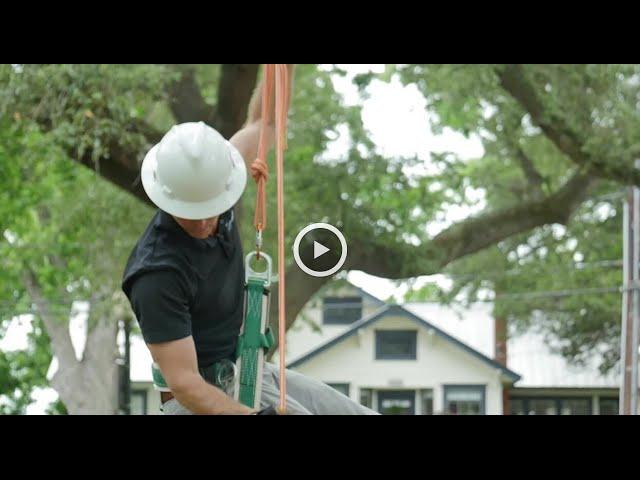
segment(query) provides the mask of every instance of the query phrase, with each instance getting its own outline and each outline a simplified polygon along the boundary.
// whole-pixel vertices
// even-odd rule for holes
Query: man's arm
[[[144,339],[164,378],[176,399],[191,412],[203,414],[235,414],[252,413],[250,409],[236,402],[221,390],[207,383],[198,371],[197,355],[191,331],[191,317],[188,306],[189,288],[186,282],[175,271],[159,270],[144,274],[133,283],[130,294],[132,307],[139,322]]]
[[[193,340],[191,336],[178,340],[161,343],[147,344],[150,350],[153,359],[158,365],[166,382],[177,401],[194,414],[233,415],[251,414],[255,411],[237,402],[221,390],[205,381],[198,371],[196,351]]]
[[[260,131],[262,124],[262,95],[263,89],[262,80],[256,88],[249,106],[248,117],[244,127],[237,132],[230,140],[230,141],[240,152],[249,168],[257,156],[260,136]],[[272,148],[275,142],[275,101],[271,101],[267,122],[265,122],[266,133],[268,141],[268,151]],[[295,65],[289,63],[287,67],[289,79],[288,90],[289,99],[291,97]],[[271,97],[275,100],[275,96]]]

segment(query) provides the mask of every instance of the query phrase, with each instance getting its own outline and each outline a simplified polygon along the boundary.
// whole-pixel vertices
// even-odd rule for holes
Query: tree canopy
[[[462,159],[452,152],[432,153],[428,170],[420,157],[390,158],[380,153],[363,124],[361,106],[346,105],[331,79],[347,73],[337,65],[299,65],[294,83],[285,177],[287,252],[297,232],[311,221],[330,222],[342,230],[351,245],[345,268],[399,281],[433,273],[451,273],[455,286],[438,297],[448,301],[462,292],[471,300],[483,289],[497,294],[496,311],[521,326],[535,323],[564,342],[563,353],[577,362],[601,348],[605,356],[604,369],[616,362],[620,300],[614,293],[519,299],[508,294],[537,291],[617,287],[621,274],[611,262],[621,258],[620,198],[604,197],[640,180],[634,161],[640,155],[640,66],[634,65],[410,65],[388,65],[382,74],[367,73],[353,79],[364,97],[372,82],[400,81],[417,87],[425,99],[435,133],[446,128],[481,139],[484,151],[480,158]],[[127,255],[154,212],[138,179],[143,154],[176,122],[205,120],[228,138],[245,122],[249,100],[260,77],[259,65],[225,64],[215,65],[0,65],[0,218],[2,222],[0,288],[3,325],[16,313],[34,312],[51,342],[42,364],[53,354],[62,362],[55,385],[70,412],[83,410],[87,402],[72,393],[82,383],[91,382],[89,364],[110,365],[115,355],[115,321],[128,311],[118,288]],[[330,279],[308,277],[288,257],[287,308],[289,326],[307,301]],[[75,301],[90,303],[90,333],[83,360],[75,359],[66,328]],[[253,244],[251,214],[255,188],[251,181],[239,210],[246,248]],[[454,207],[472,207],[478,212],[431,235],[428,227]],[[7,356],[0,357],[0,379],[13,393],[18,374]],[[337,159],[327,155],[326,146],[346,129],[349,149]],[[275,182],[268,182],[269,218],[275,220]],[[267,250],[276,252],[274,222],[266,233]],[[412,293],[414,299],[434,294],[430,288]],[[104,388],[96,387],[95,396],[109,397]],[[111,403],[97,403],[107,411]]]

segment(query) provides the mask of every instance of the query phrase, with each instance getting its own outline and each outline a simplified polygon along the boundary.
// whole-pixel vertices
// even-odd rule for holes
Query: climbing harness
[[[234,395],[235,383],[237,376],[237,367],[235,363],[228,359],[224,359],[206,367],[199,368],[199,373],[206,381],[218,387],[230,395]],[[153,361],[152,366],[152,374],[153,386],[156,391],[165,392],[172,392],[165,380],[157,363]]]

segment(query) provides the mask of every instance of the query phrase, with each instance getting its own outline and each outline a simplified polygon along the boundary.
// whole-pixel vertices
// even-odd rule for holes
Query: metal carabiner
[[[260,255],[262,248],[263,243],[262,230],[257,228],[256,233],[256,256],[257,260],[260,260]]]
[[[249,253],[245,258],[245,280],[247,283],[250,277],[254,278],[258,278],[265,281],[265,286],[270,285],[272,277],[272,260],[270,256],[262,251],[261,255],[265,260],[267,264],[267,268],[262,272],[258,272],[252,269],[250,263],[253,257],[259,259],[257,250]]]

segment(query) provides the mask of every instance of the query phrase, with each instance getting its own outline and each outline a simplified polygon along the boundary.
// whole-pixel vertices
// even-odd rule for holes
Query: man
[[[247,168],[257,156],[261,122],[262,86],[258,86],[254,94],[245,126],[227,142],[216,130],[202,122],[190,122],[174,126],[147,154],[142,164],[141,175],[145,191],[159,209],[131,253],[123,277],[122,288],[129,299],[145,341],[169,391],[161,393],[162,409],[165,414],[274,414],[279,398],[279,372],[275,365],[265,362],[260,409],[251,409],[235,401],[230,390],[229,372],[235,360],[235,350],[243,319],[244,257],[233,208],[244,191],[247,180]],[[370,414],[374,413],[324,384],[295,372],[287,371],[287,414]],[[268,120],[267,132],[271,148],[275,142],[274,111],[272,107]],[[294,66],[289,66],[290,79]]]

